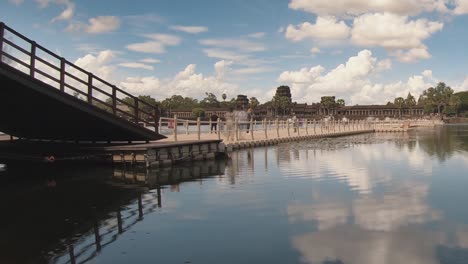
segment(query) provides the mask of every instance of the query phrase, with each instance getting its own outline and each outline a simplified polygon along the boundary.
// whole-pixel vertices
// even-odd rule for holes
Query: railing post
[[[174,141],[177,142],[177,126],[178,128],[177,123],[177,115],[174,115],[174,121],[173,119],[174,123],[174,127],[173,129],[174,137]]]
[[[30,76],[34,78],[35,72],[35,65],[36,53],[36,49],[37,43],[34,41],[33,40],[31,44],[30,59]]]
[[[117,95],[115,94],[117,94],[117,90],[116,86],[112,86],[112,110],[114,115],[118,114],[117,113],[117,98],[116,100]]]
[[[93,82],[92,84],[93,77],[92,73],[88,73],[88,85],[87,100],[89,104],[92,104],[92,94]]]
[[[212,121],[210,116],[209,123],[210,134],[212,131],[211,132],[212,125]]]
[[[279,121],[277,117],[275,121],[276,129],[277,138],[279,138]]]
[[[251,139],[254,140],[254,125],[252,117],[250,120],[250,124],[248,125],[250,125],[250,129],[249,133],[251,134]],[[256,125],[256,122],[255,123]]]
[[[65,86],[65,59],[62,57],[60,60],[60,91],[63,92],[64,92]]]
[[[185,120],[185,124],[184,125],[186,129],[186,135],[189,135],[189,120]]]
[[[219,117],[216,122],[217,122],[217,126],[215,127],[217,127],[216,132],[218,136],[218,140],[221,140],[221,128],[220,130],[221,126],[221,120]]]
[[[287,134],[289,138],[290,136],[290,124],[289,120],[286,120],[287,124]]]
[[[239,139],[239,129],[238,120],[236,117],[235,121],[234,126],[235,124],[235,135],[236,143]]]
[[[5,32],[4,30],[5,24],[2,22],[0,22],[0,63],[4,62],[2,61],[3,51],[3,46],[4,32]]]
[[[201,137],[201,128],[200,121],[200,117],[197,117],[197,136],[199,141]]]
[[[314,135],[316,135],[316,121],[317,120],[313,119],[313,124],[312,122],[313,125]]]

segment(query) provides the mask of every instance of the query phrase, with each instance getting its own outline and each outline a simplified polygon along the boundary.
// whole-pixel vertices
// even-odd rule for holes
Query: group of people
[[[234,139],[233,133],[235,129],[234,130],[234,126],[236,119],[239,124],[239,130],[246,130],[246,133],[249,133],[250,127],[250,120],[254,118],[253,110],[250,108],[246,111],[241,109],[235,110],[231,107],[228,112],[224,116],[225,125],[225,129],[227,133],[227,141]],[[210,133],[216,133],[217,129],[217,122],[219,118],[216,114],[210,116],[211,123]]]

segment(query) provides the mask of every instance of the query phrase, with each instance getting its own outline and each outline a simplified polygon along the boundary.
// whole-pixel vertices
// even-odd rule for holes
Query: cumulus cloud
[[[180,37],[174,35],[153,33],[155,34],[149,34],[143,35],[150,40],[145,42],[137,43],[130,44],[126,46],[127,49],[133,51],[145,53],[156,53],[158,54],[166,52],[166,46],[174,46],[180,44],[181,40]]]
[[[120,26],[120,18],[113,16],[100,16],[89,19],[88,24],[85,24],[80,22],[76,22],[72,23],[67,27],[66,32],[85,32],[91,34],[97,34],[111,32],[119,28]]]
[[[196,64],[190,64],[183,70],[178,73],[172,78],[162,81],[157,78],[151,77],[134,77],[128,78],[121,82],[121,86],[128,90],[129,92],[137,94],[148,94],[153,96],[158,99],[163,99],[171,96],[177,94],[194,98],[200,99],[204,97],[206,91],[210,91],[216,95],[220,95],[228,90],[234,96],[239,90],[239,85],[228,83],[214,76],[205,76],[201,73],[196,73]]]
[[[310,102],[315,102],[319,101],[321,96],[326,95],[334,95],[340,98],[344,98],[348,104],[367,104],[384,103],[398,96],[405,96],[410,92],[415,95],[422,93],[422,91],[435,84],[436,79],[432,77],[432,72],[427,70],[420,75],[411,76],[406,82],[398,82],[386,84],[373,83],[372,78],[377,72],[387,70],[391,68],[391,61],[387,59],[385,60],[379,60],[372,55],[371,51],[367,50],[362,50],[355,56],[350,57],[345,64],[341,64],[327,72],[325,68],[319,65],[309,68],[303,68],[297,71],[285,71],[280,74],[277,81],[291,86],[294,101],[295,100]]]
[[[105,50],[100,52],[96,55],[88,54],[83,57],[76,60],[74,64],[92,73],[97,76],[106,80],[110,80],[113,79],[112,73],[114,72],[115,68],[110,64],[117,55],[116,51],[109,50]]]
[[[324,17],[318,16],[314,25],[308,22],[305,22],[296,26],[292,25],[288,25],[286,29],[285,36],[286,38],[296,42],[307,38],[319,40],[340,40],[345,39],[349,36],[350,28],[346,25],[344,21],[337,21],[335,17]]]
[[[51,22],[54,22],[62,20],[68,20],[72,18],[74,14],[75,6],[75,4],[67,0],[55,0],[54,3],[60,5],[65,5],[65,10],[64,10],[57,16],[52,19]],[[48,2],[46,1],[39,1],[39,4],[44,7],[48,5]]]
[[[380,46],[390,51],[390,54],[405,62],[412,62],[419,59],[431,58],[427,48],[422,41],[428,38],[433,34],[443,28],[443,23],[431,21],[425,19],[409,20],[407,16],[402,16],[389,13],[377,13],[373,14],[366,14],[354,19],[353,26],[351,33],[351,39],[354,44],[359,46],[370,47]]]
[[[454,0],[455,6],[455,10],[454,8],[453,13],[457,15],[461,15],[468,14],[468,1],[464,0]]]
[[[306,0],[291,0],[288,7],[294,10],[299,10],[320,15],[352,16],[360,15],[371,12],[389,12],[402,15],[416,15],[423,12],[430,12],[434,11],[443,12],[448,12],[446,5],[444,0],[384,0],[377,1],[359,0],[339,0],[335,1],[323,0],[316,0],[312,1]]]
[[[175,26],[171,26],[171,29],[178,31],[180,31],[191,34],[196,34],[209,31],[208,30],[208,28],[203,26],[189,26],[173,25]]]

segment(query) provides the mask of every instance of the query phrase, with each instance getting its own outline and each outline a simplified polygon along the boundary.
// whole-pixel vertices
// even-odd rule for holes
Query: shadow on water
[[[225,166],[223,162],[213,161],[209,162],[192,163],[189,165],[163,169],[150,170],[135,168],[124,170],[123,168],[62,166],[57,164],[40,164],[24,166],[24,164],[8,164],[8,169],[0,173],[2,184],[0,188],[0,211],[2,215],[0,219],[0,249],[0,263],[83,263],[92,259],[108,245],[118,240],[120,235],[129,230],[147,215],[159,210],[163,205],[162,189],[168,188],[175,189],[184,182],[198,180],[206,177],[223,175]]]

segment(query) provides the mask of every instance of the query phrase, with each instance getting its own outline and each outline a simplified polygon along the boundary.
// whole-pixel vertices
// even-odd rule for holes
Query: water
[[[95,167],[77,168],[58,164],[29,167],[19,164],[9,164],[6,171],[1,172],[0,263],[264,263],[377,264],[411,263],[416,264],[449,264],[468,263],[468,155],[468,126],[446,126],[438,128],[415,131],[408,133],[374,134],[300,142],[234,152],[230,160],[188,164],[170,169],[146,170]]]

